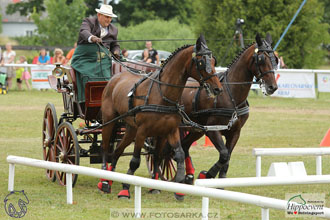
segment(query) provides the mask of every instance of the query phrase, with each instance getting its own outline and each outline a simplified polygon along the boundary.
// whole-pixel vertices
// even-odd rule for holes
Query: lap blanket
[[[78,45],[76,49],[72,58],[71,66],[75,69],[76,73],[76,79],[78,98],[78,102],[85,102],[85,84],[90,81],[109,81],[111,74],[111,69],[112,61],[109,55],[109,51],[106,47],[99,48],[99,46],[95,44],[81,44],[83,45]]]

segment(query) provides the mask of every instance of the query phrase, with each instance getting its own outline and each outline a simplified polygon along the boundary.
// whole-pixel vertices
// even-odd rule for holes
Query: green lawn
[[[255,176],[255,159],[252,155],[252,149],[258,147],[318,147],[321,140],[326,132],[330,127],[330,94],[320,94],[319,99],[285,99],[252,95],[249,99],[251,108],[250,117],[242,131],[240,139],[233,153],[227,177],[242,177]],[[114,183],[112,194],[107,195],[99,193],[96,187],[98,179],[86,176],[79,176],[77,183],[73,191],[74,205],[66,205],[66,188],[48,181],[45,176],[45,171],[40,169],[21,166],[16,166],[15,185],[15,190],[24,190],[30,201],[27,213],[23,219],[57,219],[110,219],[110,209],[134,208],[134,199],[125,200],[119,200],[116,195],[121,188],[121,183]],[[7,95],[0,95],[0,123],[1,127],[0,138],[1,147],[0,162],[0,200],[3,201],[7,194],[8,172],[7,155],[15,155],[42,159],[41,131],[44,108],[49,101],[55,105],[58,115],[63,112],[62,96],[52,91],[33,91],[12,91]],[[173,193],[163,191],[158,195],[151,195],[147,193],[148,189],[142,187],[142,210],[147,209],[160,210],[169,208],[179,210],[193,208],[200,211],[202,198],[193,196],[186,196],[183,202],[175,201]],[[239,188],[227,188],[230,190],[249,193],[281,199],[285,198],[285,193],[326,193],[326,205],[330,206],[329,185],[307,185]],[[220,210],[221,219],[261,219],[261,208],[240,203],[210,199],[210,210]],[[197,146],[191,147],[191,153],[197,173],[201,170],[209,168],[218,158],[218,152],[212,147],[203,147],[204,140],[200,139]],[[262,174],[266,175],[271,162],[290,161],[304,161],[308,174],[315,174],[315,157],[263,157],[262,162],[263,166]],[[119,161],[117,168],[118,172],[126,173],[130,157],[122,157]],[[270,210],[270,219],[284,219],[285,211]],[[323,174],[330,174],[330,159],[326,155],[323,159]],[[149,177],[144,160],[135,175]],[[0,209],[0,219],[12,219],[5,213],[3,202]],[[100,165],[90,165],[88,159],[81,159],[81,165],[86,166],[100,168]],[[131,193],[134,198],[134,190],[132,186]],[[128,147],[127,151],[132,151],[132,147]]]

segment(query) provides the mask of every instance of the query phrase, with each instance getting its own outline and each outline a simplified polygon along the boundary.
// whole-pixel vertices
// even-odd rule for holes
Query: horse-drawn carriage
[[[81,157],[89,157],[91,164],[102,163],[101,146],[101,141],[99,137],[102,131],[100,127],[101,121],[100,112],[102,93],[108,81],[95,81],[86,83],[85,93],[86,101],[82,104],[78,103],[77,98],[76,74],[74,69],[65,67],[58,64],[51,75],[48,78],[51,88],[62,94],[64,111],[58,119],[55,107],[51,102],[47,104],[44,111],[42,132],[43,156],[43,160],[70,164],[79,165]],[[165,158],[160,168],[161,172],[161,179],[166,180],[172,180],[176,172],[176,168],[173,163],[172,158]],[[145,142],[143,155],[145,155],[147,167],[151,175],[153,170],[152,157],[154,147],[150,138]],[[138,62],[129,61],[131,62],[122,62],[125,66],[145,73],[154,71],[159,67],[155,65],[148,65]],[[46,175],[49,180],[53,181],[58,180],[59,184],[66,185],[65,175],[63,172],[46,170]],[[125,126],[121,120],[116,123],[116,130],[111,142],[115,145],[120,141],[122,136],[125,131]],[[113,75],[123,71],[124,66],[117,63],[113,62],[112,71]],[[81,118],[83,126],[79,126],[79,128],[74,128],[73,122]],[[77,175],[73,175],[73,187],[77,180]],[[132,155],[132,153],[125,153],[122,155]],[[83,146],[89,146],[86,150]]]
[[[140,164],[140,154],[146,155],[148,169],[153,178],[160,178],[164,180],[173,180],[177,182],[185,182],[187,175],[194,174],[191,158],[189,156],[189,148],[192,142],[199,138],[206,132],[219,152],[219,159],[208,172],[205,172],[203,178],[214,178],[218,172],[220,177],[225,177],[227,172],[231,153],[238,140],[241,129],[248,117],[248,104],[246,100],[254,76],[260,79],[265,86],[267,94],[272,94],[277,88],[274,76],[274,70],[276,63],[269,36],[267,41],[263,40],[257,35],[257,43],[251,44],[241,52],[225,74],[215,74],[216,61],[211,52],[207,47],[203,37],[199,38],[195,45],[186,45],[176,50],[165,62],[162,67],[134,62],[114,62],[112,66],[112,76],[109,82],[103,81],[87,82],[85,89],[86,102],[82,104],[77,101],[77,91],[76,78],[74,70],[58,66],[54,69],[53,74],[49,79],[51,87],[61,93],[63,98],[64,110],[58,121],[54,105],[48,103],[45,109],[43,120],[43,150],[44,160],[79,165],[80,157],[90,157],[90,163],[102,163],[102,169],[114,171],[118,158],[124,154],[124,150],[131,142],[135,141],[134,152],[128,154],[133,156],[127,174],[133,174]],[[46,170],[46,176],[53,181],[58,180],[60,184],[65,185],[65,174],[57,171]],[[111,181],[101,180],[98,186],[101,191],[111,192]],[[181,149],[179,126],[184,122],[182,130],[189,129],[189,134],[182,141]],[[84,119],[86,127],[75,129],[72,124],[77,118]],[[129,198],[129,185],[123,183],[123,190],[118,194]],[[216,96],[223,90],[220,81],[227,86],[222,96]],[[189,77],[195,78],[196,82],[186,83]],[[89,144],[89,149],[82,148],[81,144]],[[73,175],[73,186],[77,180],[77,175]],[[227,138],[226,145],[222,140],[222,134]],[[175,196],[179,200],[183,195],[179,193]],[[166,141],[173,147],[167,149]],[[185,112],[179,103],[184,104]],[[102,140],[97,136],[102,133]],[[176,161],[177,167],[173,166]],[[194,121],[189,120],[191,116]]]

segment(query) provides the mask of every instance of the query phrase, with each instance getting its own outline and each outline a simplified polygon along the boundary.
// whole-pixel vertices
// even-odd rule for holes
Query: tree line
[[[195,38],[201,33],[205,34],[209,46],[223,66],[228,65],[235,56],[241,50],[239,38],[237,32],[238,28],[242,29],[245,44],[253,43],[256,33],[260,33],[264,37],[268,31],[272,36],[275,44],[278,40],[300,5],[302,1],[290,0],[239,0],[235,1],[227,0],[125,0],[110,2],[119,18],[114,21],[119,29],[119,40],[146,39],[164,39],[183,38],[188,39]],[[23,15],[30,14],[38,29],[36,34],[31,38],[22,37],[18,39],[21,44],[29,45],[70,46],[77,40],[78,32],[83,17],[96,15],[95,8],[98,8],[98,2],[94,0],[29,0],[7,6],[7,13],[13,13],[18,11]],[[329,53],[326,46],[330,44],[330,2],[326,0],[308,0],[277,49],[280,55],[284,57],[287,65],[291,68],[314,68],[324,63],[326,55]],[[154,48],[171,51],[184,44],[193,44],[195,41],[185,41],[153,42]],[[121,48],[134,49],[143,49],[144,42],[133,42],[129,43],[121,43]],[[238,18],[244,19],[244,23],[238,27],[236,23]],[[47,17],[40,16],[47,11]]]

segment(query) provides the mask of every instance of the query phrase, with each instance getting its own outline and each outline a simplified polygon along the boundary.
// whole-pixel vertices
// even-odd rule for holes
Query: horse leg
[[[172,158],[176,161],[177,165],[177,172],[175,178],[175,182],[182,183],[184,182],[185,178],[184,159],[185,157],[184,152],[181,146],[179,129],[175,129],[177,130],[175,132],[168,135],[167,139],[169,143],[172,147],[174,151],[174,158]],[[180,193],[175,193],[175,198],[178,200],[183,200],[184,198],[184,194]]]
[[[142,129],[139,129],[135,136],[135,144],[134,149],[133,156],[130,162],[128,172],[127,170],[127,174],[132,175],[134,175],[135,171],[139,168],[141,160],[140,158],[141,152],[141,150],[144,144],[144,140],[146,139],[146,135],[145,137],[142,132],[138,132]],[[124,183],[123,184],[123,189],[117,194],[118,198],[130,198],[130,191],[129,193],[130,184]]]
[[[229,155],[228,148],[227,150],[226,146],[223,141],[221,133],[218,131],[209,131],[211,132],[207,132],[206,134],[214,145],[220,154],[219,159],[207,172],[205,171],[201,171],[198,178],[200,179],[209,178],[215,178],[218,173],[222,167],[226,166],[227,160],[228,162]]]
[[[155,150],[153,156],[153,170],[152,179],[158,180],[159,178],[159,168],[161,161],[161,160],[165,158],[162,158],[160,152],[162,152],[162,149],[165,144],[166,139],[158,137],[156,141]],[[149,193],[154,194],[159,194],[160,192],[160,190],[156,189],[151,189],[150,188]]]
[[[127,124],[125,133],[122,139],[119,143],[113,155],[112,154],[111,166],[108,166],[107,160],[108,152],[107,147],[105,151],[104,149],[103,156],[103,162],[102,169],[105,169],[111,171],[115,171],[115,169],[118,159],[123,152],[126,147],[133,141],[135,136],[136,130],[130,126],[128,126]],[[111,193],[111,188],[113,181],[109,180],[101,179],[99,183],[98,184],[98,188],[102,191],[107,193]],[[106,136],[106,134],[104,138],[102,135],[103,143],[102,141],[103,146],[109,146],[110,139],[110,135]],[[102,134],[103,135],[104,128],[103,127]]]
[[[110,141],[112,134],[113,129],[115,125],[115,123],[110,123],[102,128],[102,147],[101,151],[102,157],[102,169],[111,171],[113,169],[112,168],[108,166],[108,155],[109,151]],[[111,187],[112,181],[101,178],[100,181],[97,186],[99,190],[100,190],[105,193],[110,193],[111,191]],[[110,120],[115,117],[106,117],[108,118],[103,118],[103,121],[110,121]]]
[[[219,178],[226,178],[226,175],[229,167],[230,157],[231,159],[231,154],[234,148],[235,147],[240,136],[240,130],[237,131],[233,133],[235,134],[229,135],[231,136],[226,137],[226,147],[228,151],[228,157],[225,159],[228,159],[224,161],[219,173]]]
[[[183,150],[185,154],[185,162],[186,170],[185,183],[190,184],[192,184],[193,183],[195,170],[193,165],[192,160],[189,154],[189,150],[193,142],[199,139],[203,136],[203,134],[198,132],[189,132],[189,134],[184,137],[181,142]]]

